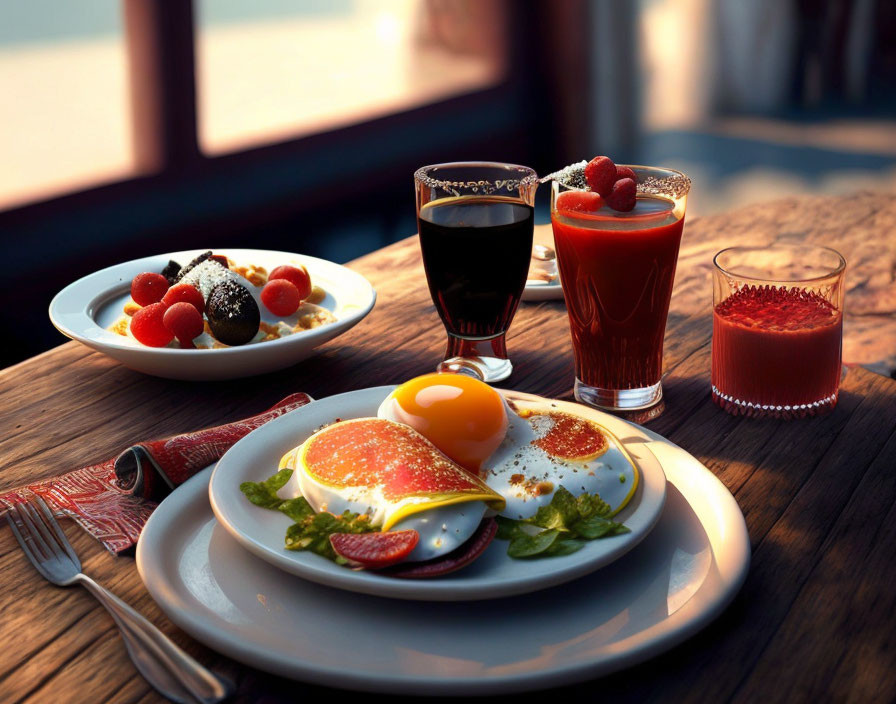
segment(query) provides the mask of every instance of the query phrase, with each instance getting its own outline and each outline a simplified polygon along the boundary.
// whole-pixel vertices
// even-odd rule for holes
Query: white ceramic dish
[[[174,379],[193,380],[230,379],[266,373],[290,366],[310,356],[317,347],[341,334],[361,321],[373,307],[376,296],[374,289],[363,276],[340,265],[324,260],[292,253],[245,249],[215,249],[215,254],[224,254],[237,263],[260,265],[270,270],[281,264],[301,264],[307,267],[314,284],[322,287],[328,295],[320,304],[336,317],[336,322],[272,341],[228,348],[197,350],[147,347],[107,329],[121,316],[124,303],[128,300],[131,280],[136,274],[146,271],[161,271],[171,258],[183,266],[204,250],[183,251],[149,257],[106,268],[72,283],[56,295],[50,304],[49,313],[52,323],[63,334],[115,359],[130,368],[147,374]],[[276,322],[264,306],[260,306],[263,321]]]
[[[549,283],[541,280],[527,280],[526,284],[521,297],[525,301],[564,300],[564,295],[558,278]]]
[[[626,446],[641,470],[641,481],[632,501],[615,517],[630,529],[629,533],[589,542],[579,551],[567,556],[533,560],[512,559],[506,555],[507,542],[496,539],[475,562],[461,570],[435,579],[417,580],[399,579],[369,571],[353,571],[310,552],[285,550],[284,545],[285,532],[291,521],[285,515],[251,505],[239,489],[241,482],[263,480],[276,473],[281,456],[301,443],[317,428],[338,418],[345,419],[375,415],[380,404],[395,387],[375,387],[324,398],[272,421],[252,432],[231,448],[218,463],[209,486],[210,502],[218,520],[244,548],[284,571],[324,585],[374,595],[417,600],[467,600],[495,598],[539,590],[577,578],[612,562],[643,540],[659,518],[665,494],[665,478],[658,462],[644,445],[646,438],[639,430],[614,417],[576,404],[555,402],[559,409],[581,414],[595,419],[624,441],[635,439]],[[510,392],[514,396],[532,399],[539,398]]]
[[[378,598],[330,588],[287,574],[244,550],[215,519],[208,502],[209,469],[188,481],[161,504],[144,528],[137,550],[137,567],[148,590],[172,621],[201,642],[250,666],[287,677],[330,686],[371,691],[427,695],[475,695],[504,694],[569,684],[601,676],[637,664],[682,642],[716,618],[739,590],[748,571],[750,552],[745,522],[735,500],[716,477],[687,453],[646,430],[669,481],[666,504],[657,526],[639,546],[606,568],[559,587],[517,597],[469,603],[427,603]]]

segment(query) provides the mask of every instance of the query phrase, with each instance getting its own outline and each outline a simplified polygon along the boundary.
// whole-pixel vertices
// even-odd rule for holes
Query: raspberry
[[[598,193],[591,191],[567,191],[560,194],[557,198],[555,204],[557,210],[565,211],[586,212],[594,212],[600,209],[604,201]]]
[[[625,212],[631,211],[635,206],[636,202],[636,186],[634,180],[627,178],[622,178],[614,184],[611,192],[606,198],[607,205],[613,209],[618,211]]]
[[[134,277],[131,284],[131,296],[138,305],[145,306],[161,301],[169,286],[168,280],[161,274],[150,272],[143,272]]]
[[[163,320],[167,307],[164,303],[156,302],[145,306],[136,312],[131,319],[130,328],[135,338],[144,345],[152,347],[163,347],[173,340],[173,334],[165,327]]]
[[[289,281],[298,289],[300,300],[305,300],[310,296],[312,288],[309,274],[304,266],[297,267],[289,265],[282,265],[275,268],[269,275],[269,280],[285,279]]]
[[[299,290],[293,283],[286,279],[274,279],[267,282],[261,293],[261,300],[271,313],[277,316],[289,316],[295,313],[301,303],[301,298]]]
[[[628,178],[632,179],[637,184],[637,177],[634,171],[630,167],[626,166],[616,166],[616,179],[617,181],[624,178]]]
[[[586,166],[584,171],[586,180],[591,189],[606,198],[611,191],[616,180],[616,168],[614,163],[609,157],[603,156],[597,156],[590,161]]]
[[[201,314],[204,312],[205,302],[201,293],[197,288],[190,284],[184,283],[180,283],[169,288],[162,299],[162,302],[169,306],[169,307],[182,301],[191,305]]]
[[[202,316],[190,302],[176,302],[165,310],[163,316],[163,323],[166,329],[185,347],[193,347],[193,339],[202,333],[204,328]]]

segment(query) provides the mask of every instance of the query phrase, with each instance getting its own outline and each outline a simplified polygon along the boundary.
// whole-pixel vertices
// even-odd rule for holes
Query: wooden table
[[[831,203],[830,199],[794,199],[756,209],[752,230],[749,211],[688,222],[666,339],[665,413],[647,425],[689,451],[709,467],[734,494],[746,518],[753,550],[752,566],[743,590],[720,618],[692,639],[652,661],[597,682],[568,688],[558,695],[625,701],[819,700],[892,701],[896,698],[894,631],[896,624],[896,381],[850,365],[836,410],[826,417],[792,422],[748,420],[727,415],[709,401],[710,335],[709,261],[714,250],[752,236],[763,241],[801,229],[812,240],[829,224],[824,213],[837,213],[838,223],[866,223],[868,232],[850,235],[863,247],[874,237],[879,249],[893,248],[893,231],[879,228],[881,214],[868,214],[870,198]],[[370,385],[396,383],[434,368],[445,338],[429,297],[414,237],[352,262],[351,266],[370,279],[380,294],[375,310],[363,323],[302,364],[281,373],[224,383],[182,383],[140,375],[72,341],[0,373],[1,490],[111,457],[132,442],[208,426],[254,414],[295,390],[321,397]],[[31,568],[7,529],[0,526],[0,698],[7,702],[80,701],[156,702],[160,699],[134,671],[111,619],[84,590],[51,587]],[[241,701],[310,701],[332,695],[332,690],[287,682],[239,665],[201,646],[171,624],[146,593],[131,557],[114,558],[70,524],[67,528],[87,572],[136,607],[203,662],[229,673],[239,684]],[[508,339],[515,370],[506,386],[551,397],[570,398],[573,365],[562,301],[521,306]],[[892,322],[882,317],[876,336],[892,343]],[[845,226],[825,240],[846,251],[850,241],[834,242]]]

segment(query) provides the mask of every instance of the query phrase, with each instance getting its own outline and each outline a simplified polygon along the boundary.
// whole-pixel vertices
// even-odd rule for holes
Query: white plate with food
[[[144,373],[173,379],[196,380],[230,379],[261,374],[288,367],[310,356],[317,347],[343,333],[361,321],[373,308],[376,294],[369,282],[360,274],[333,262],[293,253],[247,249],[220,249],[213,253],[230,261],[230,276],[238,282],[234,287],[244,293],[248,304],[257,310],[248,341],[226,346],[210,335],[208,308],[205,312],[205,330],[195,343],[207,348],[184,349],[175,338],[166,346],[156,347],[144,345],[131,334],[129,315],[139,308],[130,297],[133,277],[146,272],[161,274],[172,260],[184,268],[204,251],[200,250],[176,252],[139,259],[100,270],[69,285],[54,297],[49,308],[50,320],[63,334],[115,359],[130,368]],[[312,292],[292,314],[274,315],[262,301],[261,293],[268,274],[279,266],[304,267],[310,277]],[[227,308],[218,308],[222,321],[233,315]]]
[[[399,387],[377,387],[325,398],[283,416],[254,431],[232,447],[218,463],[209,487],[211,504],[219,522],[249,551],[284,571],[324,585],[380,596],[420,600],[464,600],[496,598],[544,589],[585,575],[619,558],[647,536],[661,514],[666,484],[662,469],[648,448],[643,431],[614,417],[582,406],[506,391],[511,408],[493,388],[466,376],[434,374],[414,379]],[[302,496],[337,516],[347,509],[363,514],[392,535],[411,530],[419,535],[415,549],[389,570],[354,570],[313,552],[285,548],[292,520],[282,513],[251,504],[240,488],[247,481],[254,487],[285,467],[294,469],[290,481],[279,490],[281,500]],[[412,474],[403,458],[388,464],[386,485],[372,484],[377,495],[413,497],[383,502],[348,504],[339,497],[359,494],[366,453],[370,456],[371,438],[355,434],[382,425],[389,431],[407,427],[396,404],[404,390],[427,405],[430,440],[440,432],[451,437],[433,440],[445,454],[467,466],[482,466],[483,483],[432,487],[432,494],[395,486],[396,478]],[[514,527],[563,493],[561,486],[573,494],[599,495],[608,504],[607,519],[624,526],[619,533],[580,542],[565,555],[560,543],[551,547],[555,557],[510,557],[512,543],[528,554],[528,538],[512,541],[488,536],[480,550],[473,544],[483,538],[486,514],[499,510],[504,527]],[[554,460],[572,418],[600,431],[592,440],[605,445],[575,452],[565,451],[564,460]],[[340,460],[357,481],[346,489],[334,475],[321,475],[318,452],[329,434]],[[478,458],[462,457],[470,448],[450,435],[461,426],[479,433]],[[392,436],[372,453],[378,463],[404,440]],[[450,414],[430,394],[446,392],[462,394],[451,400]],[[557,537],[526,526],[541,541]],[[314,444],[304,442],[319,428],[332,424],[314,437]],[[394,576],[415,567],[429,572]],[[309,448],[301,465],[296,447]],[[427,460],[420,465],[439,467],[440,459]],[[457,566],[452,560],[461,560],[462,570],[443,574]],[[359,443],[359,455],[352,454],[353,443]],[[577,452],[584,460],[568,459]],[[500,426],[498,436],[488,429]]]
[[[570,684],[596,678],[642,662],[684,641],[717,617],[737,593],[747,574],[751,549],[742,513],[726,487],[692,456],[649,431],[628,424],[621,437],[646,435],[668,478],[667,497],[660,521],[642,543],[611,565],[567,584],[525,595],[485,601],[429,603],[380,598],[327,587],[284,572],[246,550],[215,520],[208,501],[209,468],[188,481],[160,504],[144,528],[137,549],[137,566],[148,591],[173,622],[204,644],[250,666],[282,676],[331,687],[402,694],[458,696],[504,694]]]

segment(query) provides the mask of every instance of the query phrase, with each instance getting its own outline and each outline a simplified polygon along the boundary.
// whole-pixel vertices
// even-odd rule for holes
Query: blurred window
[[[332,130],[500,84],[506,75],[508,3],[501,0],[228,0],[195,0],[197,129],[203,152],[216,154]],[[0,118],[0,210],[136,176],[129,88],[129,71],[122,3],[111,0],[27,0],[0,3],[0,92],[4,97]]]
[[[128,176],[135,171],[130,140],[127,83],[127,63],[120,3],[109,0],[81,0],[61,3],[56,0],[19,0],[0,3],[0,94],[4,97],[0,114],[0,209]]]
[[[475,0],[266,0],[199,0],[197,7],[197,93],[200,146],[208,153],[216,153],[341,127],[495,85],[504,77],[506,52],[504,3]]]

